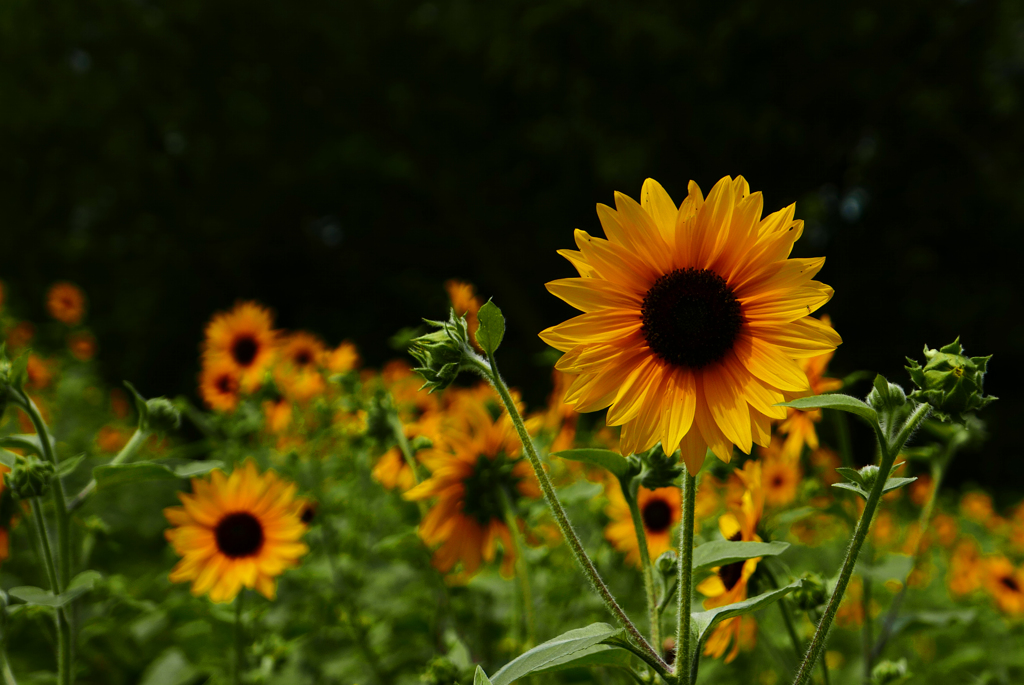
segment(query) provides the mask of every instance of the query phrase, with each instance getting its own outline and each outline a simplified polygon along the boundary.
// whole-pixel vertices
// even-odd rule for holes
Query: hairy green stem
[[[824,685],[831,685],[830,676],[830,671],[827,662],[827,658],[822,658],[820,661],[823,680]],[[815,623],[820,622],[821,615],[815,611],[814,614],[814,619]]]
[[[665,675],[670,671],[669,667],[647,641],[616,600],[600,575],[575,532],[547,474],[528,433],[523,420],[508,389],[500,375],[493,353],[488,354],[488,364],[474,353],[467,350],[466,354],[474,369],[495,387],[511,419],[561,533],[592,587],[635,644],[651,657]]]
[[[881,462],[877,476],[869,494],[864,510],[858,522],[847,554],[841,569],[835,588],[826,605],[825,610],[792,685],[805,685],[809,679],[813,668],[825,647],[827,637],[841,601],[849,584],[858,557],[865,540],[883,491],[886,482],[896,457],[911,434],[930,411],[930,405],[922,404],[916,407],[911,415],[891,440],[887,439],[886,433],[892,434],[891,430],[882,431],[876,424],[875,428],[881,454]]]
[[[649,614],[651,642],[656,649],[660,649],[661,642],[660,615],[654,579],[653,566],[651,561],[642,518],[637,499],[636,493],[628,487],[628,483],[621,482],[623,494],[629,506],[637,538]]]
[[[682,501],[682,517],[678,558],[678,602],[676,636],[676,652],[674,670],[679,685],[693,685],[693,676],[691,670],[691,601],[693,590],[693,570],[692,566],[696,489],[696,475],[691,475],[687,467],[683,474]],[[692,655],[693,662],[699,661],[700,653]]]
[[[126,444],[112,460],[107,465],[119,465],[127,461],[133,457],[151,434],[149,431],[138,428]],[[97,487],[96,479],[92,479],[76,496],[69,501],[67,508],[69,512],[74,511],[82,505],[88,497],[94,493]]]

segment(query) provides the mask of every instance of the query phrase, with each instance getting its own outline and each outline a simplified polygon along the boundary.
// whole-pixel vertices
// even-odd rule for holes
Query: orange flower
[[[330,372],[335,373],[345,373],[359,367],[360,361],[360,357],[356,346],[351,341],[343,341],[337,347],[326,354],[325,365]]]
[[[96,440],[97,446],[101,451],[111,453],[119,452],[127,443],[130,438],[129,432],[122,428],[108,425],[100,428],[97,434]]]
[[[1016,615],[1024,614],[1024,569],[1014,566],[1009,560],[1002,556],[987,558],[984,565],[984,583],[986,589],[995,601],[1000,610],[1007,614]]]
[[[968,519],[984,525],[988,523],[994,516],[994,511],[992,499],[988,494],[981,492],[969,492],[962,497],[960,505],[961,511]]]
[[[53,376],[50,363],[35,354],[30,354],[27,361],[27,385],[31,388],[38,390],[42,390],[49,386]]]
[[[276,369],[275,378],[286,393],[297,401],[303,403],[323,393],[327,387],[320,369],[326,354],[326,349],[322,341],[315,335],[300,331],[287,336],[281,345],[280,351],[281,363]]]
[[[89,331],[77,331],[68,336],[68,348],[73,357],[81,361],[89,361],[95,356],[97,349],[97,343],[95,338]]]
[[[782,507],[791,503],[796,499],[798,486],[803,477],[803,472],[798,463],[779,458],[768,458],[763,461],[763,485],[766,504],[775,507]]]
[[[228,412],[233,411],[237,406],[240,399],[241,384],[237,366],[230,360],[222,356],[204,361],[204,365],[200,375],[200,395],[208,407],[217,411]]]
[[[641,486],[637,495],[637,503],[647,542],[650,560],[655,560],[663,553],[672,548],[672,529],[681,519],[681,494],[677,486],[650,490]],[[611,520],[605,529],[605,536],[619,552],[626,553],[626,562],[640,568],[639,543],[629,506],[616,479],[609,479],[606,483],[606,495],[609,503],[605,511]]]
[[[921,474],[918,479],[909,485],[909,496],[911,501],[917,506],[924,506],[927,502],[931,494],[933,481],[930,475]]]
[[[811,463],[819,472],[821,478],[825,484],[830,485],[839,481],[839,476],[836,468],[840,467],[842,463],[840,456],[834,451],[826,447],[820,447],[812,452],[810,456]]]
[[[203,350],[204,367],[211,364],[223,369],[227,363],[233,367],[241,389],[249,393],[262,383],[264,374],[273,360],[277,334],[272,328],[273,321],[270,311],[254,302],[240,302],[229,312],[216,314],[206,328]]]
[[[955,546],[949,562],[947,584],[950,591],[954,596],[966,595],[981,587],[983,567],[977,542],[973,538],[967,537]]]
[[[53,318],[70,326],[78,325],[84,317],[86,306],[85,295],[79,287],[69,282],[57,282],[48,291],[46,304],[48,311]]]
[[[272,433],[281,433],[287,428],[291,421],[292,417],[292,405],[283,397],[279,397],[275,400],[267,400],[263,402],[262,406],[264,414],[264,424],[267,430]]]
[[[14,349],[22,348],[30,343],[35,335],[35,327],[31,322],[24,321],[16,324],[7,334],[7,341],[9,348]]]

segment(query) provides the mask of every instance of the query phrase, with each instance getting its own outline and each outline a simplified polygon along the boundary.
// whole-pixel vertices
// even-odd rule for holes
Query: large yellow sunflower
[[[253,461],[249,461],[226,476],[219,470],[213,471],[210,477],[192,479],[193,494],[178,494],[184,506],[164,509],[165,516],[174,527],[165,532],[166,536],[182,559],[170,574],[171,582],[192,582],[191,592],[197,596],[205,594],[215,603],[231,602],[243,587],[254,588],[270,600],[276,596],[276,577],[289,567],[295,566],[308,549],[301,539],[307,528],[301,518],[307,502],[296,496],[296,486],[279,478],[273,470],[260,475]]]
[[[676,486],[650,490],[641,486],[637,494],[637,501],[648,547],[649,557],[653,560],[672,548],[672,529],[681,519],[681,492]],[[626,562],[640,567],[639,543],[630,510],[617,480],[608,480],[606,490],[609,503],[606,512],[611,520],[605,529],[605,536],[618,551],[626,554]]]
[[[578,269],[580,276],[547,283],[549,291],[585,313],[540,333],[544,341],[565,353],[555,367],[577,376],[565,399],[580,412],[608,409],[607,423],[622,426],[621,452],[638,453],[661,441],[667,452],[680,447],[689,471],[696,474],[708,446],[722,461],[730,461],[733,444],[749,454],[752,444],[768,444],[770,419],[785,419],[784,394],[807,391],[808,378],[795,360],[832,351],[842,339],[830,328],[808,315],[830,300],[832,288],[812,280],[825,259],[788,259],[792,246],[802,233],[803,221],[793,221],[794,205],[762,218],[762,194],[751,194],[745,179],[725,177],[716,184],[705,201],[695,182],[689,184],[689,195],[678,208],[659,183],[649,178],[643,186],[640,204],[616,192],[616,209],[598,204],[598,212],[607,240],[576,230],[577,251],[559,251]]]
[[[225,359],[236,367],[243,390],[250,392],[261,384],[264,373],[273,361],[276,338],[271,312],[254,302],[240,302],[229,312],[216,314],[206,328],[206,336],[203,346],[204,361],[211,359]]]
[[[466,579],[476,573],[482,561],[492,561],[496,554],[496,545],[500,540],[503,550],[501,573],[508,578],[514,570],[515,549],[506,520],[505,500],[514,505],[521,497],[538,498],[541,493],[529,463],[520,458],[520,444],[507,415],[491,421],[486,409],[479,402],[474,412],[468,402],[460,406],[474,415],[463,421],[454,422],[447,427],[443,447],[420,452],[421,460],[431,472],[431,476],[404,494],[409,501],[436,498],[436,502],[421,523],[419,532],[426,545],[438,547],[434,554],[434,565],[444,574],[458,569],[455,580]]]

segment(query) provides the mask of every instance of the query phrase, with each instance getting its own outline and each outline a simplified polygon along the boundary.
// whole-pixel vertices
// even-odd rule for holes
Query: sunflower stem
[[[395,414],[389,414],[388,421],[397,444],[402,455],[413,476],[414,484],[418,485],[421,481],[417,462],[411,448],[411,446],[405,434],[404,426],[399,417]],[[427,513],[426,503],[422,500],[418,500],[417,503],[421,519],[425,517]]]
[[[63,592],[63,588],[54,558],[45,520],[40,502],[38,497],[33,497],[29,500],[38,546],[42,552],[44,565],[51,591],[54,595],[59,595]],[[54,609],[57,637],[57,667],[58,685],[71,685],[71,637],[70,624],[64,607]]]
[[[864,668],[863,676],[865,685],[870,685],[871,679],[872,663],[873,627],[873,620],[871,616],[870,609],[873,588],[873,584],[870,578],[866,577],[863,580],[863,587],[861,599],[861,610],[863,615],[862,638],[863,644],[862,644]]]
[[[503,499],[506,521],[513,542],[514,552],[516,556],[516,575],[519,582],[520,592],[523,608],[526,638],[525,650],[533,647],[536,641],[534,616],[528,564],[525,554],[525,544],[522,532],[519,527],[512,500],[507,491],[502,487],[501,494]]]
[[[693,570],[692,566],[696,489],[696,476],[686,468],[683,474],[682,503],[682,516],[678,560],[679,564],[677,575],[679,579],[678,594],[676,640],[676,652],[674,670],[679,685],[693,685],[693,675],[690,664],[691,658],[691,601],[693,590]],[[699,660],[700,654],[694,654],[692,659],[695,663]]]
[[[856,562],[867,535],[884,488],[896,457],[911,434],[930,411],[930,405],[920,404],[914,410],[899,431],[885,430],[876,424],[875,428],[881,459],[878,474],[867,499],[865,507],[856,527],[849,549],[843,564],[834,590],[827,603],[822,617],[813,636],[804,659],[793,681],[793,685],[805,685],[809,680],[812,669],[824,650],[828,634],[842,599],[850,582]]]
[[[469,366],[478,372],[495,387],[512,421],[561,533],[568,544],[576,560],[595,591],[635,644],[651,657],[666,676],[671,669],[647,641],[616,600],[601,577],[574,530],[538,455],[520,414],[498,370],[493,353],[487,355],[489,364],[470,350],[465,350],[465,355]]]
[[[651,642],[655,648],[660,648],[661,643],[660,616],[654,579],[653,566],[651,560],[642,518],[636,494],[628,483],[620,480],[622,490],[629,507],[637,538],[649,614]]]
[[[243,587],[235,599],[234,651],[234,662],[232,672],[232,679],[233,685],[241,685],[244,668],[244,652],[245,644],[243,628],[243,607],[246,591]]]
[[[139,427],[126,444],[112,460],[106,465],[120,465],[133,457],[145,441],[150,436],[150,432]],[[95,491],[97,487],[97,481],[93,478],[79,493],[68,502],[67,508],[69,512],[73,512],[83,504]]]
[[[0,591],[0,673],[3,679],[3,685],[17,685],[16,680],[10,666],[7,654],[7,596]]]

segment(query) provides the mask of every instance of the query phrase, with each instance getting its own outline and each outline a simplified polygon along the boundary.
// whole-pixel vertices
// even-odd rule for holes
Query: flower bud
[[[819,574],[813,573],[806,573],[801,576],[802,584],[792,593],[791,597],[798,608],[803,611],[812,611],[824,604],[827,600],[828,596],[824,580]]]
[[[43,461],[33,456],[19,458],[12,470],[5,475],[6,484],[16,499],[23,500],[35,497],[42,497],[48,492],[51,481],[55,474],[55,469],[52,463],[48,461]]]
[[[171,401],[163,397],[159,397],[148,400],[146,404],[148,415],[148,421],[150,429],[161,434],[177,430],[181,424],[181,412]]]
[[[880,413],[886,413],[900,410],[906,403],[906,396],[902,386],[889,382],[879,374],[875,380],[873,388],[866,398],[867,404]]]
[[[945,421],[964,422],[963,414],[983,408],[997,398],[983,395],[983,381],[991,355],[984,357],[965,357],[958,337],[954,342],[937,350],[924,347],[925,364],[923,368],[916,360],[907,357],[909,364],[906,368],[912,380],[919,388],[909,395],[914,400],[931,404],[937,417]]]
[[[640,456],[642,462],[641,483],[644,487],[651,490],[673,486],[683,471],[684,465],[677,455],[667,455],[660,444]]]
[[[863,467],[858,471],[862,479],[863,487],[866,491],[870,492],[876,481],[880,470],[878,466],[869,464]]]
[[[449,321],[443,322],[424,320],[429,324],[440,329],[414,339],[410,344],[409,353],[422,365],[414,370],[424,378],[425,382],[421,389],[426,388],[430,392],[447,388],[454,381],[462,367],[468,354],[473,354],[469,341],[468,325],[465,316],[458,316],[451,309]]]
[[[678,572],[678,561],[676,552],[672,550],[668,550],[660,555],[655,562],[655,566],[657,570],[663,577],[668,578],[674,577]]]
[[[909,677],[906,659],[901,659],[896,662],[885,660],[877,664],[872,671],[872,676],[871,681],[872,685],[898,685],[906,681]]]

